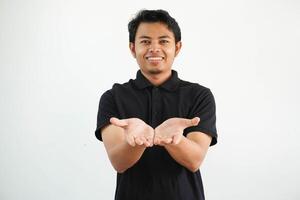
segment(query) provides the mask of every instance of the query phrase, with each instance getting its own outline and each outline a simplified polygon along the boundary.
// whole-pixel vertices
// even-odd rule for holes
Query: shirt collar
[[[179,84],[180,80],[176,71],[174,70],[172,70],[172,72],[171,77],[162,84],[157,87],[162,88],[163,88],[169,91],[173,91],[176,90]],[[134,80],[133,81],[136,86],[140,89],[143,89],[150,86],[154,87],[151,83],[141,72],[141,70],[138,70],[136,75],[136,79]]]

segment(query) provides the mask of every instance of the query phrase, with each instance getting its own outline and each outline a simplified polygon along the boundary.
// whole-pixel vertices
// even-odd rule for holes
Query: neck
[[[158,73],[160,74],[155,74],[147,73],[141,70],[141,72],[148,80],[149,81],[150,81],[152,85],[158,86],[165,82],[167,80],[171,77],[172,71],[170,70],[166,72]]]

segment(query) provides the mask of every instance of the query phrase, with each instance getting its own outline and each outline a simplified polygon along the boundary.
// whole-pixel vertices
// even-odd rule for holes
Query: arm
[[[132,166],[139,160],[143,153],[146,147],[137,145],[138,146],[133,147],[126,142],[123,129],[114,125],[110,124],[102,129],[102,136],[104,145],[111,163],[114,168],[117,172],[122,173],[126,170]]]
[[[152,141],[153,135],[154,130],[142,121],[136,118],[132,119],[119,120],[115,118],[110,120],[112,124],[108,125],[102,129],[102,134],[103,142],[109,158],[113,166],[117,172],[122,173],[126,170],[134,165],[141,157],[144,151],[147,147],[153,145],[147,141]]]
[[[203,133],[198,131],[194,132],[190,132],[185,138],[183,135],[183,129],[190,127],[195,126],[199,123],[200,119],[196,117],[192,119],[176,118],[171,118],[167,120],[157,127],[156,126],[155,131],[154,144],[160,145],[165,147],[168,152],[177,162],[190,170],[190,171],[195,172],[200,166],[205,156],[212,139],[211,137]]]
[[[172,158],[185,167],[191,171],[194,172],[198,170],[204,159],[212,139],[211,136],[201,132],[191,132],[185,137],[183,136],[178,144],[168,144],[164,145],[169,154],[173,157]]]

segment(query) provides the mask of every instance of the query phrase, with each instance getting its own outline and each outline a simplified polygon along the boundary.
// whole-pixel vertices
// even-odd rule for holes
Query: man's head
[[[130,21],[128,25],[129,35],[130,44],[129,44],[132,55],[136,58],[142,72],[147,75],[157,75],[161,74],[165,76],[171,74],[171,67],[176,56],[178,54],[181,47],[181,34],[180,29],[175,19],[170,16],[167,11],[161,10],[142,10],[137,14],[135,18]]]
[[[176,43],[180,41],[181,41],[181,31],[179,26],[175,19],[171,17],[167,11],[163,10],[140,10],[136,15],[129,23],[128,25],[129,37],[129,42],[130,42],[134,43],[136,35],[137,30],[141,22],[142,23],[153,23],[158,22],[167,25],[168,29],[174,34],[175,42]]]

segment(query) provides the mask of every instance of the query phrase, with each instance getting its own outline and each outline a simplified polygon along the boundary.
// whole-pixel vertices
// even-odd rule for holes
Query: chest
[[[121,118],[131,118],[136,117],[141,119],[150,125],[154,128],[160,124],[167,119],[174,117],[178,117],[185,118],[189,117],[190,109],[192,105],[192,98],[188,91],[180,91],[172,92],[166,91],[162,89],[156,88],[149,88],[144,90],[138,91],[125,91],[121,93],[115,95],[115,100],[117,108]]]

